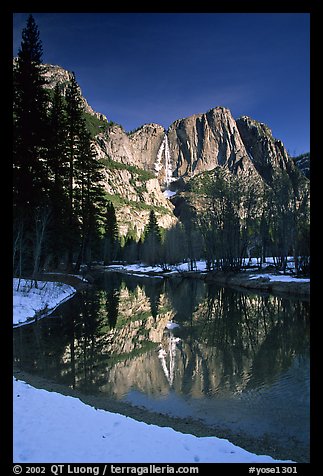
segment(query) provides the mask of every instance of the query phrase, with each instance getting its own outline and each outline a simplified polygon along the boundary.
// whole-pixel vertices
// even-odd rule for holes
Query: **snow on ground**
[[[170,270],[165,272],[161,266],[157,265],[153,266],[145,265],[142,262],[137,264],[128,264],[124,265],[120,264],[114,264],[106,266],[106,269],[126,272],[133,273],[140,273],[141,275],[147,273],[161,273],[165,276],[176,273],[190,271],[190,267],[189,263],[180,263],[176,265],[167,265],[167,269]],[[206,272],[206,262],[203,260],[201,260],[196,262],[194,269],[194,271],[199,272]]]
[[[241,462],[252,463],[272,463],[278,461],[266,455],[258,456],[234,445],[227,440],[214,437],[198,437],[188,434],[183,434],[172,429],[143,423],[122,415],[96,409],[83,403],[79,399],[36,388],[14,378],[13,385],[14,409],[14,423],[13,427],[14,443],[14,463],[21,463],[65,463],[98,463],[102,462],[135,463],[155,462],[186,463],[222,462],[229,463]],[[14,323],[23,322],[45,308],[52,309],[74,293],[76,289],[61,283],[39,282],[39,289],[32,288],[28,292],[28,283],[22,281],[19,292],[17,289],[18,281],[14,279]]]
[[[30,288],[30,280],[21,279],[19,291],[17,291],[19,279],[13,278],[13,324],[15,325],[20,324],[30,319],[34,318],[36,313],[43,310],[47,315],[54,310],[61,303],[72,296],[77,291],[71,286],[58,282],[38,281],[38,289],[34,287]]]
[[[167,269],[170,270],[165,272],[161,266],[147,266],[141,263],[137,264],[129,264],[123,265],[119,264],[106,266],[106,269],[126,272],[134,274],[137,276],[150,276],[146,273],[159,273],[165,276],[167,276],[181,272],[186,272],[190,271],[189,263],[180,263],[177,265],[167,265]],[[268,278],[272,281],[281,282],[310,282],[310,278],[298,278],[288,275],[261,274],[250,275],[249,279]],[[194,267],[194,271],[200,273],[206,272],[206,263],[203,259],[196,262]],[[262,269],[272,265],[274,262],[272,258],[267,258],[267,262],[262,264]],[[250,266],[257,266],[257,259],[253,258],[250,262]],[[289,269],[293,269],[293,262],[289,262]]]
[[[257,274],[249,277],[249,279],[253,279],[251,280],[262,278],[266,278],[270,280],[270,281],[281,282],[299,282],[297,283],[304,282],[310,282],[310,278],[298,278],[287,275],[282,275],[262,274]]]
[[[166,189],[163,193],[166,198],[170,198],[175,195],[176,195],[177,192],[172,191],[168,189]]]
[[[258,456],[236,446],[227,440],[214,437],[198,437],[188,434],[183,434],[170,428],[147,424],[122,415],[94,408],[83,403],[79,399],[44,390],[36,389],[22,381],[14,381],[14,463],[67,463],[157,463],[202,463],[207,462],[244,463],[272,463],[277,461],[269,456]]]

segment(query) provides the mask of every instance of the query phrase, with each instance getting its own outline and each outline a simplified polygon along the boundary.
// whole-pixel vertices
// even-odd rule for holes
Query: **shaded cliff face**
[[[292,160],[289,156],[281,141],[273,138],[271,130],[264,124],[256,121],[247,116],[243,116],[236,121],[239,132],[252,163],[265,182],[271,185],[275,172],[285,171],[288,173],[293,173],[296,169]]]
[[[304,174],[306,178],[310,179],[310,153],[304,153],[299,156],[295,157],[292,158],[294,163],[300,171]]]

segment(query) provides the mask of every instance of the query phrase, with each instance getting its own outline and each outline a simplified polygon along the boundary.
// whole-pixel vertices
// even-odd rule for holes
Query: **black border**
[[[214,4],[198,2],[196,11],[190,4],[188,9],[184,11],[173,3],[169,7],[165,1],[160,5],[164,8],[147,8],[147,3],[142,6],[136,4],[136,10],[124,3],[125,9],[120,9],[120,3],[104,2],[109,8],[105,10],[102,5],[96,5],[95,9],[89,8],[78,10],[65,2],[61,5],[57,2],[53,3],[17,1],[6,5],[1,5],[1,70],[6,80],[1,82],[6,106],[2,128],[3,133],[2,153],[2,183],[0,189],[3,198],[1,203],[5,204],[2,219],[1,247],[4,264],[1,290],[2,300],[5,304],[5,311],[2,315],[1,324],[4,345],[0,346],[4,354],[2,361],[5,365],[5,372],[1,374],[3,379],[2,386],[2,408],[0,464],[9,469],[8,474],[12,474],[12,360],[12,273],[11,269],[12,223],[12,203],[10,198],[12,191],[11,151],[12,85],[12,16],[14,12],[101,13],[249,13],[309,13],[311,22],[311,177],[311,252],[312,256],[311,273],[311,424],[311,462],[307,464],[296,464],[299,475],[316,473],[310,469],[320,462],[321,440],[321,433],[319,409],[320,390],[318,386],[322,373],[320,365],[320,354],[317,340],[320,335],[321,308],[319,299],[320,291],[320,268],[322,268],[322,259],[319,254],[321,237],[321,231],[319,227],[323,202],[320,188],[323,175],[320,171],[323,160],[319,142],[320,134],[318,130],[321,125],[322,86],[317,85],[322,79],[318,68],[322,62],[322,49],[320,49],[322,23],[321,12],[322,0],[304,1],[280,0],[255,2],[239,0],[223,1]],[[221,475],[227,471],[239,475],[248,474],[249,463],[215,463],[211,464],[185,465],[186,466],[198,466],[201,474],[219,470]],[[269,468],[283,465],[271,464],[253,464],[254,467]],[[138,464],[130,465],[122,464],[122,466],[148,466]],[[40,465],[50,468],[50,464]],[[48,470],[45,474],[52,474]]]

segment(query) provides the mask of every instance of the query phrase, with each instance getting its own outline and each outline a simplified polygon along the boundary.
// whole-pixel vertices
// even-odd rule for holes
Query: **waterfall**
[[[174,180],[173,176],[173,172],[170,158],[170,154],[168,138],[167,134],[165,134],[165,175],[166,187],[168,187],[171,181],[172,182]]]
[[[157,177],[158,175],[158,174],[162,168],[163,167],[162,162],[163,153],[165,148],[165,139],[166,133],[165,135],[157,153],[157,159],[154,165],[154,169],[156,174]]]
[[[154,165],[154,169],[157,175],[164,166],[165,172],[165,184],[167,188],[174,179],[172,175],[173,173],[171,164],[171,160],[169,146],[168,137],[165,132],[163,140],[157,153],[157,159]]]

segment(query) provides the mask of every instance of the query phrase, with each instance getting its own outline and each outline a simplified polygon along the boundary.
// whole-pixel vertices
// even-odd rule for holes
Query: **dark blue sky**
[[[36,13],[32,12],[40,31],[44,51],[43,58],[44,63],[58,64],[67,69],[74,71],[83,93],[92,107],[123,126],[128,131],[148,122],[158,123],[167,128],[174,120],[203,112],[219,105],[229,108],[235,118],[246,114],[272,128],[273,136],[281,140],[293,156],[310,150],[309,129],[310,117],[310,48],[309,44],[310,28],[310,15],[306,13],[91,13]],[[21,42],[21,33],[26,24],[28,13],[14,13],[14,49],[16,55]]]

